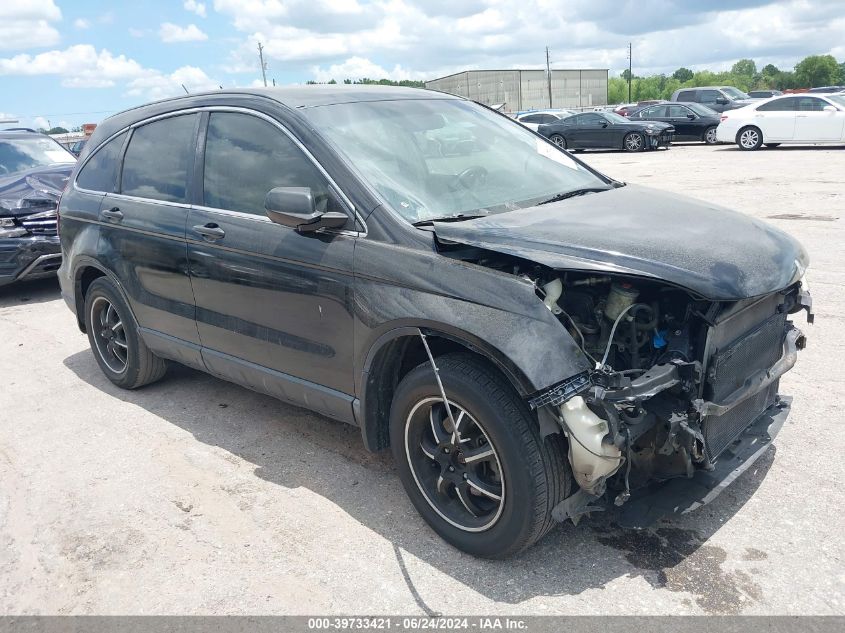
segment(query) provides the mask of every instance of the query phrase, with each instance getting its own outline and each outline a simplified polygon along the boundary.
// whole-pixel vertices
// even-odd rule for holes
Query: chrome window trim
[[[340,196],[342,201],[353,214],[353,219],[363,227],[363,231],[353,230],[326,230],[325,232],[342,235],[366,236],[368,232],[366,223],[356,207],[342,189],[308,149],[293,134],[287,127],[272,117],[261,112],[240,106],[197,106],[156,115],[136,122],[121,129],[110,136],[85,158],[85,162],[79,167],[73,180],[74,191],[97,195],[109,195],[117,198],[148,203],[167,205],[213,212],[224,211],[223,215],[229,215],[237,217],[259,218],[270,223],[272,221],[259,215],[231,210],[145,198],[110,192],[90,190],[79,187],[77,183],[77,177],[94,155],[111,140],[123,133],[156,121],[177,116],[206,112],[231,112],[244,114],[265,120],[286,135],[311,162]]]

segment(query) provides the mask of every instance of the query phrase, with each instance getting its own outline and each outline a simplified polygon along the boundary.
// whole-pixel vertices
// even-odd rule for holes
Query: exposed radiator
[[[719,402],[742,386],[747,377],[759,370],[771,367],[782,355],[787,315],[779,312],[772,314],[772,310],[777,305],[771,302],[765,302],[755,309],[761,312],[757,325],[744,333],[739,332],[739,337],[720,349],[715,349],[708,368],[708,390],[712,401]],[[765,410],[774,403],[778,385],[776,381],[759,393],[747,399],[720,416],[706,416],[702,422],[702,430],[709,459],[714,460]],[[728,321],[716,327],[728,329],[720,333],[723,340],[729,334],[732,321]],[[742,321],[748,322],[749,315],[743,315]]]

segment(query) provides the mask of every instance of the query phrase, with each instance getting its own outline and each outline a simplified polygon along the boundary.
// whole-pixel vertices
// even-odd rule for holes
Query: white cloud
[[[196,14],[201,17],[205,18],[207,14],[206,13],[206,5],[201,2],[196,2],[196,0],[186,0],[183,5],[185,10],[192,12]]]
[[[553,67],[609,68],[614,75],[627,66],[626,47],[633,40],[635,73],[671,72],[681,66],[693,67],[699,64],[716,69],[728,67],[740,57],[753,57],[760,67],[769,62],[788,69],[805,55],[830,52],[843,57],[842,34],[845,30],[844,0],[711,0],[703,4],[678,0],[571,0],[565,3],[555,0],[383,0],[367,3],[357,0],[214,0],[215,11],[227,16],[243,38],[231,53],[227,71],[256,73],[256,41],[262,41],[271,70],[300,72],[303,66],[311,69],[316,79],[324,79],[335,69],[382,71],[392,77],[396,67],[412,76],[431,78],[467,68],[543,67],[545,45],[551,46]]]
[[[207,35],[203,32],[194,24],[190,24],[186,27],[182,27],[172,23],[167,22],[161,24],[159,31],[159,35],[162,41],[166,43],[202,41],[207,39]]]
[[[414,73],[397,65],[389,71],[365,58],[353,56],[338,64],[333,64],[325,68],[314,66],[310,69],[315,81],[326,82],[334,79],[341,84],[344,79],[358,80],[363,78],[378,79],[415,79]]]
[[[77,18],[74,22],[74,27],[78,29],[83,30],[90,28],[91,25],[88,19],[81,18]]]
[[[141,96],[151,100],[184,94],[183,85],[192,93],[217,89],[220,85],[208,76],[202,69],[191,66],[183,66],[169,74],[155,72],[145,76],[129,81],[127,94],[131,96]]]
[[[34,55],[20,54],[10,58],[0,58],[0,75],[60,75],[61,85],[67,87],[108,87],[114,85],[116,81],[125,80],[141,76],[149,72],[137,62],[122,55],[116,56],[104,48],[98,52],[92,45],[76,45],[63,50],[54,50]]]
[[[36,129],[50,129],[50,122],[45,118],[41,116],[37,116],[32,119],[33,127]]]
[[[60,21],[62,17],[60,9],[56,6],[53,0],[3,0],[0,4],[0,49],[17,50],[54,45],[59,41],[60,37],[58,30],[53,26],[54,22]]]
[[[139,29],[134,27],[129,27],[128,31],[131,37],[138,38],[144,37],[149,32],[143,29]]]

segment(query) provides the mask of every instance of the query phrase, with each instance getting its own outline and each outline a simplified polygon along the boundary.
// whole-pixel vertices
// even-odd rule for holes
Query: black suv
[[[606,503],[623,505],[622,523],[644,526],[664,510],[682,512],[707,502],[761,454],[788,413],[789,400],[777,394],[778,377],[791,368],[805,339],[787,315],[811,306],[800,281],[809,260],[798,242],[771,226],[715,205],[627,185],[602,175],[508,117],[459,97],[414,88],[309,86],[301,88],[227,91],[181,97],[122,112],[99,124],[61,201],[62,292],[106,377],[123,388],[138,388],[163,377],[169,359],[360,427],[368,450],[392,449],[403,484],[417,510],[449,543],[479,556],[506,556],[533,544],[558,521],[573,519]],[[690,483],[663,494],[648,484],[675,478]]]
[[[670,124],[674,129],[674,140],[681,141],[701,141],[707,144],[717,144],[716,130],[720,122],[720,117],[718,113],[706,106],[695,103],[677,103],[667,102],[648,106],[629,114],[630,121],[656,121]]]
[[[0,286],[20,281],[53,276],[58,268],[61,256],[56,224],[57,204],[77,159],[50,137],[30,130],[0,131]]]

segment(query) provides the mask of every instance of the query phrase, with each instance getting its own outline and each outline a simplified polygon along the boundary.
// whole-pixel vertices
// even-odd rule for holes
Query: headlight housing
[[[19,237],[27,234],[27,230],[17,225],[14,218],[0,218],[0,238],[6,238]]]

